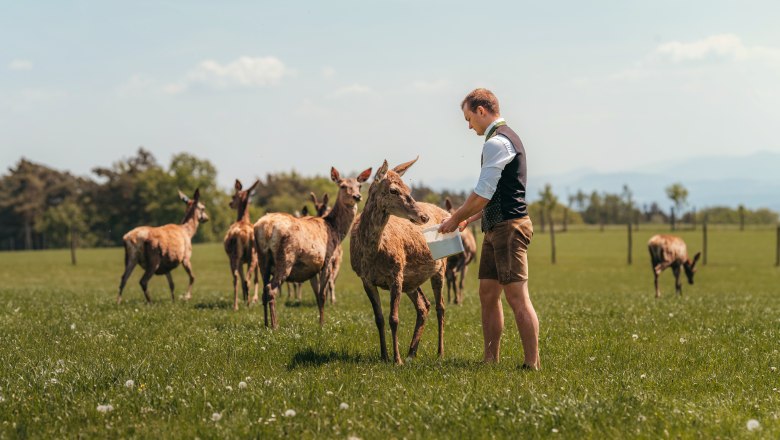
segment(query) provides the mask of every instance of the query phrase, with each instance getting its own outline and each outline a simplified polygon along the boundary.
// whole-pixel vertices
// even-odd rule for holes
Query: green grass
[[[475,264],[471,268],[464,305],[447,307],[444,359],[437,360],[435,313],[431,313],[417,359],[400,367],[379,361],[378,337],[369,303],[346,258],[337,285],[338,303],[326,306],[325,328],[318,327],[316,307],[309,287],[305,285],[303,305],[281,304],[277,332],[263,327],[262,306],[232,312],[232,292],[227,260],[219,244],[196,245],[192,262],[197,279],[192,301],[171,304],[164,277],[155,277],[150,285],[155,303],[145,307],[139,285],[140,269],[132,275],[121,306],[114,303],[122,266],[121,249],[79,250],[79,266],[71,266],[68,251],[1,253],[0,264],[0,438],[149,437],[178,438],[319,437],[402,438],[531,438],[557,436],[568,438],[778,438],[780,434],[780,327],[779,270],[774,267],[774,230],[710,230],[708,265],[700,269],[694,286],[684,285],[684,296],[675,298],[671,270],[662,275],[663,298],[655,301],[646,242],[652,232],[645,227],[634,235],[634,265],[626,265],[625,229],[591,230],[557,234],[558,264],[550,265],[549,234],[536,234],[530,249],[531,294],[540,319],[542,372],[520,372],[521,346],[508,307],[501,364],[481,365],[482,344]],[[400,340],[404,356],[414,324],[412,304],[402,297]],[[692,251],[700,248],[701,232],[682,232]],[[186,288],[186,274],[176,269],[177,296]],[[745,429],[748,419],[758,419],[762,428],[752,432]],[[110,403],[114,410],[104,414],[95,408]],[[383,291],[383,306],[387,316],[389,295]],[[423,288],[432,300],[429,284]]]

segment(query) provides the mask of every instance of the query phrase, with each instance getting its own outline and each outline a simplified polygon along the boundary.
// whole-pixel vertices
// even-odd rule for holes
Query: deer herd
[[[237,213],[236,221],[229,227],[224,239],[224,248],[228,257],[233,283],[233,310],[239,310],[239,289],[247,306],[257,302],[261,281],[265,325],[275,329],[278,325],[276,303],[286,282],[295,299],[300,300],[301,284],[309,280],[317,302],[320,326],[324,324],[324,308],[326,301],[335,302],[335,283],[343,258],[342,241],[350,234],[350,260],[352,268],[361,280],[372,307],[379,336],[382,360],[389,360],[385,336],[385,324],[378,288],[390,291],[390,323],[394,363],[402,364],[398,346],[399,304],[402,293],[409,297],[418,315],[407,357],[415,357],[431,305],[421,286],[429,280],[434,294],[438,328],[438,355],[443,357],[445,304],[442,292],[445,281],[447,285],[447,302],[463,303],[463,285],[469,264],[477,259],[475,233],[467,228],[461,232],[464,252],[434,261],[421,229],[439,224],[454,211],[449,198],[445,202],[446,210],[432,204],[415,201],[408,186],[401,180],[404,174],[418,159],[390,168],[386,160],[378,169],[370,186],[362,214],[358,212],[362,186],[371,176],[372,168],[368,168],[355,177],[343,177],[336,168],[331,168],[330,178],[339,188],[333,206],[329,207],[327,193],[319,200],[311,193],[316,212],[310,216],[306,207],[300,214],[268,213],[252,224],[248,207],[259,180],[246,189],[238,179],[230,205]],[[197,188],[191,198],[179,191],[179,197],[186,205],[184,217],[180,224],[170,224],[158,227],[140,226],[124,235],[125,267],[120,283],[117,303],[121,302],[125,285],[135,266],[139,265],[145,270],[140,282],[147,304],[151,302],[147,284],[154,274],[166,275],[171,293],[171,299],[175,301],[172,271],[181,263],[190,278],[184,300],[190,299],[195,278],[191,266],[192,240],[200,223],[209,221]],[[690,261],[683,239],[668,235],[655,235],[648,243],[655,280],[656,297],[660,296],[658,277],[665,268],[672,267],[675,277],[676,292],[681,295],[680,272],[683,268],[691,285],[700,252]],[[250,283],[255,289],[250,298]]]

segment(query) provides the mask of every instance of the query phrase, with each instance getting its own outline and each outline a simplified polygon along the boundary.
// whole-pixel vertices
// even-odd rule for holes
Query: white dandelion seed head
[[[360,437],[354,436],[348,436],[347,440],[363,440]]]
[[[246,382],[242,381],[238,383],[238,388],[241,389],[246,389],[248,385],[247,384]]]
[[[271,379],[266,379],[264,382],[265,385],[267,386],[271,385],[272,381]]]
[[[639,422],[643,422],[647,420],[646,416],[640,414],[637,418],[638,423]]]
[[[54,378],[51,378],[50,381],[50,383],[55,384],[59,383],[58,379]]]
[[[215,422],[218,422],[222,417],[221,413],[214,412],[211,417],[211,420]]]
[[[2,403],[6,400],[5,399],[1,394],[0,396],[0,403]]]
[[[641,374],[640,378],[643,379],[645,379],[647,377],[646,374]]]
[[[227,386],[224,388],[228,391],[233,391],[233,390],[232,386]]]
[[[590,361],[595,361],[596,357],[594,356],[590,357],[589,358]]]
[[[349,409],[349,405],[347,403],[343,402],[339,405],[339,407],[341,410],[345,410]]]
[[[297,415],[296,411],[292,409],[289,409],[285,411],[284,416],[287,417],[293,417]]]
[[[70,325],[70,329],[73,330],[77,329],[76,328],[76,324],[74,323],[73,323]]]
[[[133,388],[135,384],[134,381],[135,380],[130,379],[125,382],[125,387],[128,388]]]
[[[674,317],[674,314],[673,313],[669,313],[668,315],[670,318]]]
[[[97,409],[98,412],[105,413],[113,411],[114,407],[110,404],[106,404],[108,405],[98,405],[96,409]]]
[[[770,370],[773,372],[777,371],[777,368],[773,366],[771,368],[770,366]]]
[[[754,419],[750,419],[749,421],[748,419],[746,426],[749,431],[752,431],[760,429],[760,424],[758,420]]]
[[[169,393],[172,393],[173,391],[173,387],[169,385],[164,389]]]
[[[328,390],[327,392],[326,390],[326,395],[331,396],[334,394],[333,392]]]
[[[632,334],[632,339],[634,340],[636,340],[640,337],[636,334]]]
[[[685,343],[688,341],[684,338],[682,336],[679,340],[680,343]]]

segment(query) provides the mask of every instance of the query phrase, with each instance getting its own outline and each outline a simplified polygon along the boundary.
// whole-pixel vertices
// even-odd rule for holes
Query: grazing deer
[[[146,270],[140,281],[147,304],[152,302],[147,289],[148,282],[154,274],[166,274],[171,293],[171,299],[175,302],[174,289],[174,283],[170,272],[180,264],[184,267],[189,277],[189,283],[187,292],[183,299],[187,300],[191,298],[192,287],[195,279],[192,273],[191,260],[192,249],[191,240],[197,231],[198,224],[207,222],[209,218],[205,210],[205,205],[199,201],[200,196],[199,189],[196,189],[192,200],[179,190],[179,197],[187,206],[186,212],[181,224],[169,224],[158,227],[143,226],[135,228],[123,236],[125,251],[125,270],[121,280],[116,303],[121,303],[123,289],[136,264],[140,266]]]
[[[336,203],[330,212],[324,217],[307,217],[297,218],[285,213],[268,213],[255,223],[255,243],[258,253],[258,258],[264,285],[263,295],[265,326],[269,325],[268,317],[270,308],[270,324],[273,329],[278,327],[275,304],[280,285],[287,280],[301,282],[310,280],[317,299],[320,319],[320,325],[324,325],[324,314],[325,292],[332,266],[331,259],[350,229],[357,212],[357,203],[361,200],[360,185],[370,177],[371,169],[364,170],[357,178],[342,178],[336,168],[331,168],[331,178],[339,187]]]
[[[235,192],[229,206],[237,211],[237,220],[229,228],[224,239],[224,248],[229,258],[231,271],[233,277],[234,299],[233,309],[238,311],[238,291],[240,282],[243,298],[248,307],[250,305],[249,294],[249,283],[254,272],[254,296],[251,302],[258,302],[258,289],[259,283],[257,265],[257,256],[254,244],[254,231],[250,218],[248,206],[252,193],[259,183],[259,179],[249,188],[244,191],[240,181],[236,178],[235,185]],[[247,273],[244,272],[244,265],[247,265]]]
[[[378,288],[390,290],[390,323],[395,364],[402,364],[398,347],[399,303],[401,294],[405,293],[411,300],[417,312],[417,319],[408,354],[409,359],[415,357],[430,308],[430,303],[419,286],[430,279],[435,296],[439,335],[438,346],[438,356],[443,357],[444,304],[441,296],[446,263],[444,259],[434,260],[422,233],[422,227],[441,223],[448,215],[444,210],[432,204],[416,202],[411,196],[409,187],[400,178],[417,159],[388,170],[387,161],[379,168],[371,185],[365,207],[352,229],[350,246],[352,267],[361,280],[372,306],[379,335],[382,360],[388,360],[384,328],[384,322]]]
[[[701,252],[696,253],[692,261],[689,259],[685,242],[680,237],[669,235],[655,235],[648,241],[648,246],[654,275],[655,289],[656,290],[655,297],[659,298],[661,294],[658,284],[658,277],[664,269],[671,266],[675,277],[675,286],[677,294],[682,295],[682,286],[680,280],[680,268],[682,265],[690,285],[694,284],[693,278],[696,271],[695,265],[700,257]]]
[[[451,302],[450,292],[453,292],[452,299],[456,305],[463,303],[463,296],[464,282],[467,272],[469,264],[476,259],[476,241],[474,233],[471,229],[464,229],[461,233],[461,237],[464,248],[463,252],[448,257],[445,274],[447,286],[447,302]],[[454,208],[449,198],[445,198],[445,210],[452,215]],[[460,274],[459,280],[456,278]]]

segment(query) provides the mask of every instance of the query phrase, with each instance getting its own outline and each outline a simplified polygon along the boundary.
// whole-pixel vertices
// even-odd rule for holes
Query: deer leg
[[[248,274],[244,273],[244,264],[239,262],[238,269],[238,273],[241,284],[243,299],[248,305],[249,295]],[[236,300],[235,308],[237,311],[238,305]]]
[[[655,270],[653,272],[654,276],[655,294],[655,298],[660,298],[661,296],[661,294],[658,281],[659,275]]]
[[[174,282],[170,271],[166,275],[171,294],[171,298],[172,302],[175,302],[174,289]]]
[[[385,327],[385,323],[378,291],[377,287],[371,284],[363,278],[363,283],[364,289],[370,301],[374,313],[375,321],[378,330],[380,341],[380,347],[381,357],[383,361],[388,361],[388,354],[386,346]]]
[[[233,279],[234,301],[233,308],[234,312],[238,310],[238,299],[239,279],[239,275],[237,263],[231,259],[234,257],[231,257],[230,266],[231,264],[231,272]]]
[[[457,297],[458,295],[458,304],[462,305],[463,301],[464,282],[468,269],[468,265],[464,264],[461,269],[460,273],[460,277]]]
[[[676,294],[682,295],[682,289],[680,279],[680,273],[681,271],[679,266],[674,266],[672,267],[675,279],[675,290]]]
[[[450,294],[451,287],[454,287],[451,278],[452,278],[449,263],[447,263],[447,267],[445,273],[446,282],[447,290],[447,302],[450,303],[452,302]]]
[[[438,354],[439,358],[443,357],[444,347],[444,323],[445,307],[442,294],[442,288],[444,275],[442,270],[431,278],[431,284],[434,292],[434,296],[436,304],[436,308],[438,325]]]
[[[191,263],[189,259],[185,259],[182,264],[189,277],[189,282],[187,292],[182,299],[187,300],[191,300],[191,295],[192,289],[195,279],[192,270]]]
[[[152,265],[150,261],[150,265],[146,269],[144,274],[140,280],[140,284],[142,288],[147,304],[151,304],[151,298],[148,292],[148,283],[151,278],[156,270],[159,266],[159,263],[153,264]]]
[[[127,281],[134,269],[136,265],[136,261],[133,259],[126,259],[126,265],[124,273],[121,278],[117,300],[117,304],[121,303],[122,297],[122,293]]]
[[[398,365],[402,365],[403,362],[400,356],[398,342],[398,337],[397,333],[399,322],[399,307],[402,282],[398,281],[397,284],[390,285],[390,292],[391,296],[390,301],[390,316],[389,320],[391,331],[394,356],[394,362]]]
[[[257,303],[259,298],[258,297],[258,293],[260,284],[259,279],[260,281],[259,274],[259,267],[255,259],[249,272],[253,272],[254,294],[251,303]]]
[[[662,271],[671,266],[672,262],[663,262],[654,266],[654,271],[656,275],[660,275]]]
[[[417,312],[417,318],[413,335],[410,345],[407,358],[412,359],[416,357],[417,349],[423,333],[429,309],[429,304],[426,304],[427,299],[425,297],[421,289],[419,287],[413,292],[407,292],[407,295],[411,300]]]

